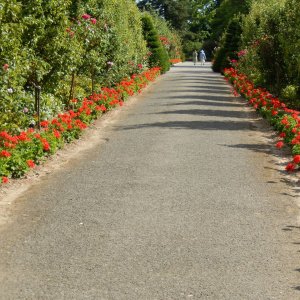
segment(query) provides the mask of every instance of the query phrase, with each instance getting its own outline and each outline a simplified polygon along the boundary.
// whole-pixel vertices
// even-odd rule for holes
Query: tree
[[[173,27],[177,30],[182,31],[186,30],[188,26],[188,21],[190,18],[190,8],[191,8],[189,0],[183,0],[179,1],[173,0],[142,0],[138,2],[138,7],[141,9],[149,10],[153,9],[157,11],[159,15],[165,18],[165,20],[169,21]]]
[[[224,34],[222,38],[220,46],[215,56],[213,67],[214,72],[222,72],[224,68],[226,68],[230,66],[233,59],[237,60],[237,52],[239,48],[242,30],[241,27],[241,19],[238,15],[230,21]]]
[[[143,30],[143,32],[144,36],[147,43],[147,46],[150,52],[149,62],[151,67],[157,66],[161,67],[163,73],[164,73],[169,70],[170,66],[169,57],[159,38],[158,34],[154,26],[151,15],[145,12],[142,18]]]
[[[227,26],[234,16],[240,14],[245,14],[249,12],[250,6],[250,1],[252,0],[222,0],[220,1],[216,1],[216,5],[215,16],[214,16],[211,24],[212,28],[212,32],[211,39],[218,41],[222,35]]]

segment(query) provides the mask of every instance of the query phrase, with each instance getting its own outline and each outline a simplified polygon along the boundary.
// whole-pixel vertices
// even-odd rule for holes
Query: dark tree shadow
[[[189,106],[187,105],[196,106],[213,106],[222,107],[220,106],[229,107],[243,107],[244,105],[239,103],[235,103],[227,101],[208,101],[198,100],[200,101],[195,101],[183,102],[172,104],[174,106]]]
[[[132,130],[150,128],[156,128],[154,127],[173,129],[180,129],[203,130],[212,130],[227,131],[231,131],[250,130],[250,123],[246,121],[169,121],[167,122],[162,122],[148,123],[140,124],[129,126],[123,126],[118,128],[118,130]]]
[[[191,100],[197,100],[200,102],[204,100],[205,101],[219,101],[223,103],[226,103],[226,101],[229,101],[233,99],[233,97],[227,94],[224,94],[224,96],[206,95],[196,95],[180,96],[176,96],[172,94],[170,94],[166,97],[160,97],[161,101],[162,99],[169,100],[171,96],[172,100],[171,102],[170,100],[170,105],[175,105],[176,100],[181,100],[189,98],[187,99]],[[185,102],[188,103],[191,101],[189,101]],[[184,102],[180,102],[183,103],[185,103]]]
[[[228,95],[228,92],[231,97],[235,97],[231,94],[231,90],[230,88],[222,87],[217,87],[213,85],[211,86],[205,86],[200,88],[200,84],[199,86],[190,86],[191,89],[180,89],[176,90],[176,92],[181,93],[218,93],[222,93],[223,91],[224,95]]]
[[[272,153],[271,148],[269,145],[265,144],[237,144],[233,145],[222,145],[230,148],[234,148],[245,149],[260,153],[264,153],[268,154]]]
[[[207,116],[220,117],[237,118],[241,118],[245,119],[249,116],[248,112],[242,111],[222,110],[212,110],[196,109],[193,109],[189,110],[182,110],[166,111],[158,113],[159,114],[173,115],[178,114],[183,115],[181,114],[188,115],[192,115]]]

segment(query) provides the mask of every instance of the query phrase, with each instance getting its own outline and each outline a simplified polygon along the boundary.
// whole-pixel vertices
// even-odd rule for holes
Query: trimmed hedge
[[[163,73],[167,72],[170,68],[169,56],[166,50],[163,46],[159,38],[158,32],[157,31],[154,26],[154,25],[151,14],[145,13],[142,15],[143,31],[144,37],[147,43],[147,46],[150,52],[149,53],[149,63],[151,67],[157,66],[161,67],[161,69],[162,73]]]

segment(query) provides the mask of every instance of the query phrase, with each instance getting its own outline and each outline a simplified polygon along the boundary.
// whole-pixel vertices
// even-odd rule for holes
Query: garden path
[[[103,142],[81,152],[61,169],[54,172],[30,188],[14,201],[10,223],[1,226],[0,243],[0,299],[187,299],[300,299],[300,224],[296,186],[280,171],[281,161],[271,144],[272,134],[267,127],[241,100],[232,96],[229,86],[220,75],[212,72],[209,65],[196,67],[188,62],[174,67],[149,88],[131,105],[125,106],[113,121],[100,128]]]

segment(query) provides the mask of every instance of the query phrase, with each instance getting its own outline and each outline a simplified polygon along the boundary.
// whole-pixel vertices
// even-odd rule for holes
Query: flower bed
[[[279,140],[276,145],[277,148],[282,148],[285,144],[291,147],[294,160],[286,165],[286,170],[290,172],[299,169],[300,163],[300,118],[299,116],[300,112],[292,109],[287,108],[285,104],[271,94],[265,89],[255,87],[252,82],[247,79],[246,75],[238,73],[236,69],[232,68],[223,70],[225,77],[233,86],[235,90],[235,95],[239,94],[246,98],[249,104],[253,106],[258,112],[270,122],[279,134]]]
[[[63,147],[64,143],[68,143],[75,139],[78,139],[82,131],[87,128],[91,122],[109,110],[117,106],[122,106],[124,101],[129,97],[142,90],[149,82],[154,81],[156,77],[160,75],[160,68],[153,68],[138,75],[134,75],[129,79],[125,79],[114,88],[103,87],[100,93],[91,95],[88,98],[71,100],[72,109],[60,114],[55,118],[51,120],[43,120],[41,123],[42,130],[38,131],[30,128],[17,135],[12,135],[5,131],[0,132],[0,175],[2,183],[7,183],[10,178],[17,178],[21,177],[31,168],[40,163],[42,159],[54,153],[59,149]]]

